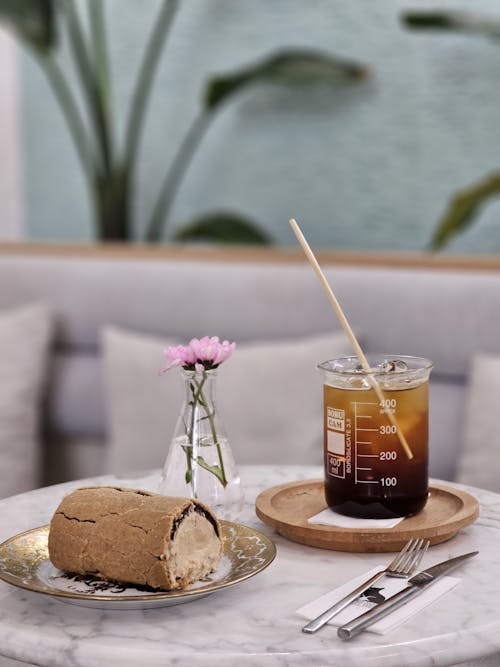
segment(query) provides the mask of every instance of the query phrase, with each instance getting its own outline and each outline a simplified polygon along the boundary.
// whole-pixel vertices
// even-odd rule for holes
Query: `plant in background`
[[[46,75],[64,115],[83,170],[94,212],[96,236],[101,240],[127,241],[132,238],[131,206],[138,159],[138,149],[143,129],[146,109],[156,70],[181,0],[164,0],[161,4],[146,46],[127,112],[124,136],[120,142],[116,135],[104,8],[105,0],[87,0],[89,25],[88,34],[84,29],[74,0],[0,0],[0,20],[4,20],[30,48]],[[261,82],[286,83],[294,85],[364,79],[368,73],[367,67],[318,51],[292,49],[273,54],[236,72],[212,77],[207,81],[200,111],[181,143],[165,176],[148,222],[145,241],[158,241],[163,237],[175,196],[195,151],[216,114],[228,100],[251,85]],[[205,215],[182,228],[175,237],[184,240],[199,238],[235,242],[270,243],[269,235],[241,215],[227,213]],[[57,50],[63,36],[69,45],[84,106],[80,109],[65,72],[57,58]]]
[[[435,230],[429,246],[433,250],[438,250],[442,248],[454,237],[472,225],[482,206],[489,200],[500,195],[500,171],[495,171],[484,176],[477,181],[457,191],[452,197]],[[403,14],[402,19],[406,26],[413,29],[424,30],[455,31],[466,33],[478,34],[500,41],[500,22],[487,18],[463,12],[435,10],[436,11],[408,11]]]

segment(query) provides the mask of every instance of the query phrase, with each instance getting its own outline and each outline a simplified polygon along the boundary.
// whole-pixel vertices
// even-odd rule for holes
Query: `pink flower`
[[[199,372],[216,368],[233,354],[236,347],[236,343],[225,340],[220,344],[218,336],[210,337],[206,336],[200,339],[193,338],[186,347],[181,345],[168,347],[164,352],[167,359],[167,365],[160,369],[161,375],[175,366],[182,366],[188,370],[195,370]]]
[[[219,346],[216,354],[212,361],[214,365],[219,365],[230,357],[233,353],[236,347],[236,342],[229,343],[229,341],[225,340]]]
[[[198,361],[208,361],[212,360],[219,345],[219,340],[216,336],[211,338],[206,336],[200,339],[193,338],[190,342],[188,346]]]

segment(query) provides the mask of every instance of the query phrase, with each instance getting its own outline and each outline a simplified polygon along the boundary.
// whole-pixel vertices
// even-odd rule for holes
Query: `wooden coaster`
[[[479,515],[479,504],[476,498],[466,492],[443,485],[434,483],[430,485],[429,498],[424,509],[415,515],[407,517],[396,526],[388,529],[352,529],[321,525],[308,524],[306,520],[326,508],[324,493],[324,481],[319,479],[288,483],[273,487],[261,493],[256,500],[256,514],[261,520],[275,528],[279,534],[293,541],[310,546],[334,550],[354,552],[387,552],[400,550],[411,537],[420,537],[429,539],[431,545],[449,540],[462,528],[475,521]]]

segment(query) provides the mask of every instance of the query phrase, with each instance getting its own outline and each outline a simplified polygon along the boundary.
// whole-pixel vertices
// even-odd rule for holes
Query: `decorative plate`
[[[0,545],[0,578],[8,583],[31,591],[56,597],[62,601],[89,607],[115,609],[140,609],[174,605],[188,602],[250,578],[264,569],[272,562],[276,554],[275,545],[263,534],[243,525],[221,520],[223,541],[223,556],[216,572],[180,591],[157,591],[151,588],[107,582],[90,576],[75,575],[55,568],[48,558],[48,540],[49,526],[38,527],[12,537]]]

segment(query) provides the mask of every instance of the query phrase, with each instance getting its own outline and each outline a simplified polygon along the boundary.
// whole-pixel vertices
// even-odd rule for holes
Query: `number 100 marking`
[[[393,487],[397,485],[397,478],[395,477],[383,477],[382,479],[381,477],[381,482],[382,486],[389,487]]]

